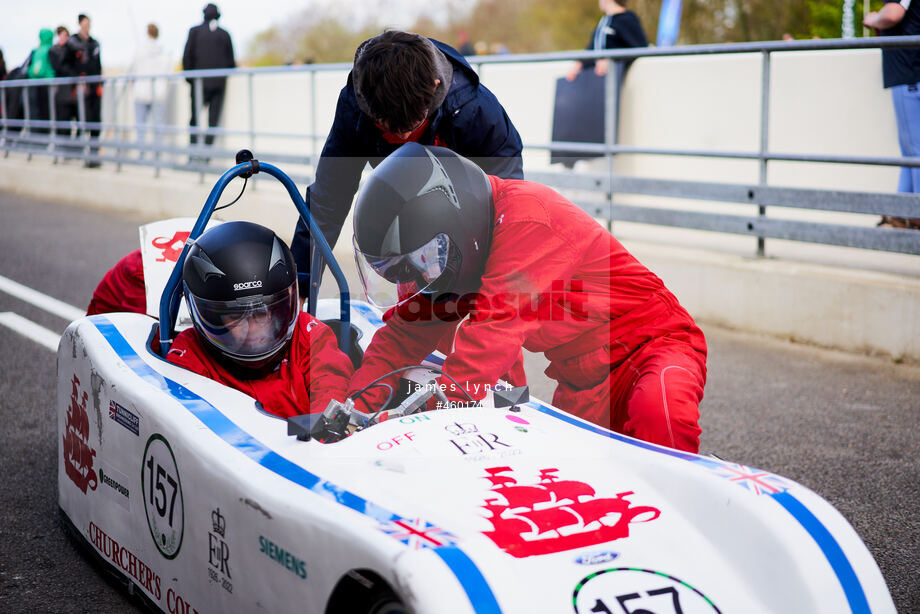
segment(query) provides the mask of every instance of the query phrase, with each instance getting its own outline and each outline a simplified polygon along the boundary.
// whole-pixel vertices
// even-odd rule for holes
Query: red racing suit
[[[95,290],[87,310],[87,315],[93,315],[102,313],[123,312],[146,313],[146,292],[141,250],[137,249],[131,252],[118,261],[114,267],[106,273]]]
[[[193,328],[186,329],[177,335],[165,359],[171,362],[252,396],[269,412],[284,418],[301,414],[322,412],[332,397],[343,402],[349,379],[353,373],[352,362],[338,347],[335,335],[328,326],[307,313],[300,313],[287,356],[273,372],[260,379],[239,379],[218,362],[206,348],[198,332]]]
[[[551,362],[545,373],[558,382],[552,403],[561,409],[615,431],[669,447],[696,452],[699,446],[699,406],[706,378],[706,343],[702,333],[661,280],[635,259],[610,233],[574,204],[544,185],[518,180],[492,178],[495,229],[479,292],[443,306],[422,298],[401,304],[390,316],[385,326],[377,331],[350,386],[353,393],[393,369],[421,361],[456,327],[452,350],[442,367],[477,401],[513,365],[521,349],[544,353]],[[438,381],[451,401],[463,402],[467,396],[443,375]],[[380,406],[386,389],[373,388],[361,397],[368,407]],[[457,328],[456,319],[466,317]]]

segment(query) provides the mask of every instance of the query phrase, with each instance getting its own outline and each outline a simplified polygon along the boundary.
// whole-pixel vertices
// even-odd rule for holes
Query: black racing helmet
[[[382,308],[400,304],[420,293],[430,295],[434,299],[448,293],[464,294],[479,289],[491,241],[492,227],[492,207],[491,184],[486,174],[474,163],[446,148],[422,145],[412,142],[402,146],[387,157],[369,176],[357,197],[353,218],[355,255],[361,280],[369,301]]]
[[[204,232],[190,248],[183,267],[183,288],[194,326],[203,338],[209,351],[235,374],[244,378],[260,377],[274,368],[284,355],[293,334],[300,308],[298,297],[296,268],[290,249],[270,229],[250,222],[235,221],[224,223]]]

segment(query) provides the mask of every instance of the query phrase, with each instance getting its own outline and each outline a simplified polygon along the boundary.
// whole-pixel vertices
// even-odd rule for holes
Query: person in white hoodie
[[[152,125],[154,143],[159,144],[161,140],[160,127],[164,125],[166,113],[166,100],[169,83],[168,79],[144,77],[146,75],[161,75],[172,71],[172,62],[166,51],[157,40],[159,32],[156,24],[150,23],[147,27],[147,38],[138,48],[131,67],[131,73],[138,77],[133,84],[135,107],[137,139],[139,145],[145,142],[148,120]],[[145,151],[141,150],[139,158],[143,159]]]

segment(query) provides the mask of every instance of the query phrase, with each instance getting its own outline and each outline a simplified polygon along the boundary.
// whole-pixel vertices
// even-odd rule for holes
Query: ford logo
[[[607,551],[602,551],[598,552],[588,553],[578,556],[575,560],[576,563],[582,565],[593,565],[607,563],[614,560],[618,557],[618,553]]]

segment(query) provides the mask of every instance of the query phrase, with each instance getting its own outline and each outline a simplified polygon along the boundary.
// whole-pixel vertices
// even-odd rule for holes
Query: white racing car
[[[317,435],[341,425],[341,411],[287,422],[263,412],[253,398],[165,361],[153,347],[169,342],[178,309],[179,248],[185,236],[142,235],[146,242],[174,252],[160,263],[171,271],[157,319],[140,313],[88,316],[69,325],[58,351],[59,504],[68,525],[90,554],[153,609],[173,613],[237,612],[376,613],[596,613],[623,614],[895,612],[879,568],[854,530],[838,512],[813,492],[785,478],[738,464],[663,448],[611,432],[536,400],[514,399],[521,391],[491,392],[481,407],[411,413],[418,399],[396,399],[388,421],[354,419],[338,438]],[[344,278],[311,219],[312,234],[339,282],[342,298],[318,301],[317,316],[361,337],[343,343],[356,361],[381,323],[379,313],[365,303],[349,302]],[[310,216],[293,182],[276,167],[251,161],[239,164],[220,177],[190,235],[200,236],[227,182],[245,173],[263,171],[282,181],[305,220]],[[441,359],[432,354],[427,365],[436,369]]]

